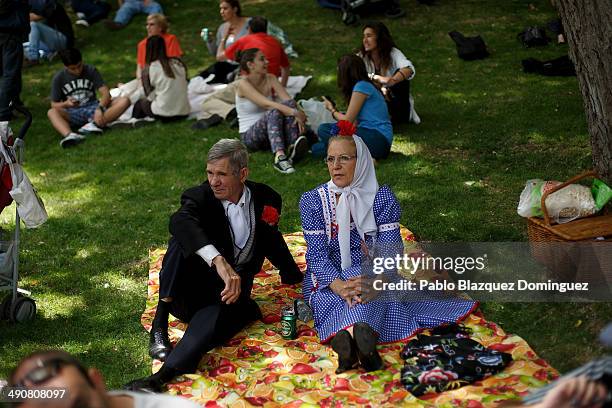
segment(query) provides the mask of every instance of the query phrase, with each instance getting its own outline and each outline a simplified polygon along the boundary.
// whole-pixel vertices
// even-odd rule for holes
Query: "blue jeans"
[[[365,143],[374,159],[383,159],[387,157],[390,151],[391,146],[383,134],[376,130],[360,127],[358,127],[356,133]],[[333,123],[324,123],[319,126],[318,131],[319,142],[311,146],[313,157],[320,158],[326,157],[328,141],[331,137],[330,133]]]
[[[65,49],[66,48],[67,40],[64,34],[40,22],[30,22],[31,30],[29,36],[29,44],[26,57],[30,60],[38,60],[40,56],[38,51],[48,52],[53,52]]]
[[[127,25],[135,15],[140,14],[163,14],[162,8],[160,4],[156,2],[151,0],[147,6],[144,5],[143,1],[139,0],[127,0],[122,4],[117,13],[113,21],[122,25]]]

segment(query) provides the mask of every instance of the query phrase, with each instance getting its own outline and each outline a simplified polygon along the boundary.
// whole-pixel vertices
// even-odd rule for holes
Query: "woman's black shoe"
[[[379,370],[383,367],[383,362],[376,348],[378,334],[366,323],[358,322],[353,327],[353,334],[356,345],[358,358],[361,365],[367,372]]]
[[[344,330],[340,330],[334,337],[331,342],[332,349],[338,354],[338,367],[336,371],[336,375],[353,368],[357,365],[358,361],[355,342],[348,331]]]

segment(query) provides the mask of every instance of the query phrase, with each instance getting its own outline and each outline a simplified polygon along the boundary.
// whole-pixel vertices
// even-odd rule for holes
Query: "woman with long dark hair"
[[[168,121],[186,118],[190,111],[190,107],[187,95],[187,68],[179,58],[167,58],[164,38],[156,35],[148,38],[146,47],[145,66],[142,72],[142,83],[146,97],[139,100],[135,104],[132,117],[139,119],[146,117],[152,117]]]
[[[384,97],[368,76],[363,60],[358,56],[350,54],[342,57],[338,60],[337,77],[337,84],[348,106],[345,113],[338,111],[333,103],[326,99],[325,106],[331,113],[335,120],[344,120],[357,125],[357,133],[368,147],[372,156],[376,159],[385,159],[389,154],[393,138],[393,131]],[[318,134],[320,141],[312,146],[312,152],[315,157],[322,157],[326,155],[328,141],[333,123],[324,123],[318,127]]]
[[[290,96],[275,76],[267,72],[268,62],[262,52],[256,48],[251,48],[243,51],[240,55],[240,66],[243,76],[238,82],[236,90],[236,108],[238,117],[240,138],[247,147],[252,150],[271,150],[274,154],[274,168],[282,173],[294,173],[293,163],[307,153],[308,143],[304,135],[306,115],[298,109],[296,103]]]
[[[371,22],[364,25],[362,43],[358,55],[363,59],[370,78],[381,90],[386,99],[391,119],[394,124],[411,121],[420,124],[420,119],[414,109],[414,104],[410,92],[410,82],[416,73],[413,65],[397,47],[388,28],[381,22]]]

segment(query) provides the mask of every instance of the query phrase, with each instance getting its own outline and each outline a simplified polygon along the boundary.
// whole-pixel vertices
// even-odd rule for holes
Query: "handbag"
[[[43,224],[48,218],[46,210],[42,201],[30,181],[27,175],[19,163],[14,163],[7,150],[14,149],[0,141],[0,150],[5,163],[9,167],[12,181],[12,188],[9,193],[16,203],[18,213],[27,228],[35,228]]]
[[[325,123],[335,123],[336,121],[333,117],[331,113],[326,109],[324,103],[320,101],[315,98],[311,98],[307,100],[302,99],[297,102],[298,107],[306,114],[307,118],[307,122],[310,126],[312,130],[316,133],[318,128],[320,124]]]
[[[468,61],[486,58],[489,54],[484,41],[481,36],[466,37],[461,33],[457,31],[453,31],[448,34],[456,44],[458,56],[462,59]]]

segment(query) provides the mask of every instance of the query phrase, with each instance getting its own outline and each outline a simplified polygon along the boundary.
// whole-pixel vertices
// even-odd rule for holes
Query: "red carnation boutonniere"
[[[275,226],[278,224],[279,218],[279,214],[276,208],[269,206],[265,205],[263,209],[262,218],[262,220],[266,223],[271,226]]]

